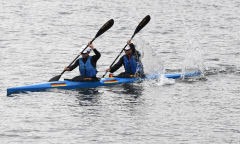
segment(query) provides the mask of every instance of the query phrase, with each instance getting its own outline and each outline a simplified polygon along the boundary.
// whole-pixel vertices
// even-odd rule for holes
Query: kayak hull
[[[58,81],[43,83],[31,85],[17,87],[9,88],[7,90],[7,94],[8,96],[15,93],[28,92],[40,91],[44,91],[48,89],[54,89],[52,88],[63,89],[68,89],[87,88],[95,88],[101,86],[107,86],[119,84],[124,83],[131,83],[140,81],[146,79],[155,79],[161,76],[162,75],[156,74],[151,74],[153,75],[148,75],[144,78],[119,78],[115,77],[111,78],[103,78],[98,81],[94,81],[78,82],[70,81],[66,80],[62,81]],[[166,78],[177,79],[184,77],[188,78],[189,77],[195,77],[201,75],[201,72],[190,72],[192,73],[178,74],[166,74],[164,75]]]

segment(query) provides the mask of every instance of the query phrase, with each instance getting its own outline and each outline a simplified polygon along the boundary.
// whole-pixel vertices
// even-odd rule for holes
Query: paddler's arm
[[[75,60],[75,63],[69,67],[65,67],[64,70],[66,71],[70,71],[74,70],[78,65],[79,67],[79,58],[76,62]]]
[[[92,56],[91,61],[92,65],[96,68],[96,64],[98,60],[101,56],[100,52],[96,49],[95,48],[92,43],[91,45],[90,42],[88,44],[91,49],[92,49],[95,54],[95,55]]]
[[[101,56],[100,52],[96,49],[93,49],[93,52],[96,54],[91,58],[93,58],[97,61]]]
[[[123,64],[123,57],[121,57],[119,61],[113,66],[110,68],[106,70],[106,72],[110,72],[113,73],[119,69]]]
[[[93,61],[96,63],[97,61],[101,56],[100,52],[96,49],[93,47],[92,49],[95,54],[96,55],[92,56]]]

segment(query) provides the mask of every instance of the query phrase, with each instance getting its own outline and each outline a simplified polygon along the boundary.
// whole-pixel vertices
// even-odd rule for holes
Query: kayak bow
[[[7,96],[8,96],[15,93],[27,92],[44,91],[48,89],[54,89],[52,88],[63,89],[68,89],[87,88],[93,88],[101,86],[106,86],[119,84],[124,83],[131,83],[140,81],[146,79],[155,79],[160,77],[162,75],[156,74],[151,74],[153,75],[148,75],[144,78],[120,78],[116,77],[110,78],[102,78],[98,81],[92,81],[80,82],[64,80],[65,81],[58,81],[43,83],[31,85],[17,87],[9,88],[7,90]],[[166,74],[164,75],[166,78],[177,79],[184,77],[187,78],[191,77],[195,77],[201,75],[201,72],[188,72],[190,73],[180,74]]]

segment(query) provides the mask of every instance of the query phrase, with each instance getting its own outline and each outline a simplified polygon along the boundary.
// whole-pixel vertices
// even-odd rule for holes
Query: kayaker
[[[79,66],[80,77],[89,78],[96,78],[97,68],[96,70],[96,65],[98,60],[101,56],[100,52],[96,49],[94,47],[92,43],[91,45],[89,41],[88,45],[89,47],[84,50],[81,54],[82,58],[79,58],[73,65],[69,67],[65,67],[64,70],[68,71],[72,71],[73,70],[78,66]],[[92,49],[95,54],[96,55],[90,56],[89,55]],[[75,78],[72,79],[76,79],[76,76]],[[79,76],[78,77],[79,79]]]
[[[124,66],[125,72],[120,73],[118,77],[134,77],[138,76],[139,77],[143,77],[144,75],[143,66],[140,59],[141,55],[140,52],[135,49],[135,45],[129,41],[127,41],[127,45],[124,50],[125,54],[125,55],[121,57],[119,61],[113,66],[105,71],[113,73],[118,70],[121,66]]]

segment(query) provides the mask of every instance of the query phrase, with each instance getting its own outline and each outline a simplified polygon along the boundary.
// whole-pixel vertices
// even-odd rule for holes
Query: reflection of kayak
[[[9,88],[7,90],[7,95],[10,95],[16,93],[32,91],[43,91],[47,89],[55,88],[62,89],[68,89],[87,88],[94,88],[100,86],[106,86],[119,84],[124,83],[131,83],[140,81],[146,79],[155,79],[159,77],[161,75],[157,74],[151,74],[153,75],[148,75],[144,78],[120,78],[116,77],[110,78],[103,78],[98,81],[88,81],[78,82],[65,80],[63,81],[57,81],[44,83],[31,85],[23,86],[19,87]],[[165,74],[165,77],[168,78],[177,79],[183,77],[187,78],[189,77],[193,77],[201,75],[201,72],[189,72],[191,73],[179,74]]]

